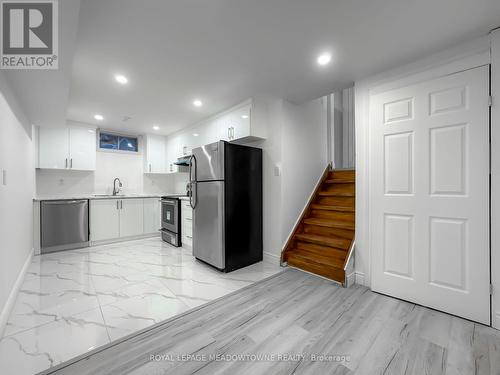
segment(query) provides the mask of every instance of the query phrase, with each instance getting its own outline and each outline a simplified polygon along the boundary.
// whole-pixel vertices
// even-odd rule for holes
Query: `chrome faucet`
[[[119,178],[115,178],[113,184],[113,196],[115,196],[119,194],[122,186],[122,184]],[[117,189],[116,184],[117,180],[119,184],[118,187]]]

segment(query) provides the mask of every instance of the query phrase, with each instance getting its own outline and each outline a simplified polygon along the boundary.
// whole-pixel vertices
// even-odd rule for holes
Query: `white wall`
[[[282,195],[282,242],[284,243],[287,239],[318,181],[322,175],[328,163],[327,150],[327,136],[326,123],[323,118],[323,108],[321,98],[301,105],[295,105],[285,101],[283,108],[284,115],[282,133],[282,183],[281,187]]]
[[[2,75],[0,74],[0,85],[1,89],[0,98],[0,338],[14,300],[16,289],[22,281],[23,273],[21,272],[29,260],[32,253],[33,245],[32,233],[33,229],[32,199],[34,194],[34,159],[32,143],[32,128],[24,116]],[[1,172],[6,171],[6,182],[2,183]]]
[[[469,43],[451,48],[404,66],[362,80],[355,83],[355,117],[356,123],[355,128],[356,158],[356,231],[355,258],[356,282],[370,286],[370,248],[369,231],[370,225],[369,218],[370,214],[368,197],[370,184],[368,176],[369,168],[369,97],[370,93],[381,92],[399,87],[448,74],[453,71],[458,71],[485,64],[489,61],[490,45],[490,40],[488,36],[484,36]]]
[[[268,99],[267,137],[265,141],[256,142],[250,146],[262,148],[263,152],[263,235],[264,255],[278,261],[283,247],[317,182],[327,165],[326,124],[322,119],[323,107],[320,99],[299,105],[280,99]]]
[[[97,194],[111,193],[113,188],[113,181],[117,176],[122,181],[124,194],[142,193],[161,194],[174,193],[174,175],[152,175],[143,173],[143,155],[97,151],[96,172],[82,171],[38,169],[36,173],[36,191],[39,196],[86,194],[99,193]]]

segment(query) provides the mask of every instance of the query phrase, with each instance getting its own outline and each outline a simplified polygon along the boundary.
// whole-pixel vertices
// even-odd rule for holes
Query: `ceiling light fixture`
[[[153,129],[157,131],[158,130],[161,128],[157,125],[155,125],[154,124]]]
[[[193,134],[194,137],[198,137],[200,135],[197,133],[193,133]]]
[[[243,119],[247,119],[250,117],[247,115],[242,115],[241,118]]]
[[[324,53],[317,57],[317,63],[322,66],[324,66],[330,63],[332,57],[330,53]]]
[[[104,118],[103,116],[99,114],[95,114],[94,117],[94,119],[99,120],[97,121],[101,121],[105,119]]]
[[[201,107],[203,104],[201,100],[197,99],[193,101],[193,105],[197,107]]]
[[[124,75],[118,74],[116,76],[115,74],[115,79],[118,83],[123,84],[123,85],[128,83],[128,79]]]

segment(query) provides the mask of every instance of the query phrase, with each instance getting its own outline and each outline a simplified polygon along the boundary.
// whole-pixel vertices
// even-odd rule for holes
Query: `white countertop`
[[[141,194],[128,194],[112,196],[113,195],[95,194],[85,194],[65,195],[43,196],[38,196],[32,199],[35,201],[52,200],[61,200],[84,199],[121,199],[144,198],[159,198],[163,196],[174,195],[174,193],[156,194],[150,194],[145,193]]]

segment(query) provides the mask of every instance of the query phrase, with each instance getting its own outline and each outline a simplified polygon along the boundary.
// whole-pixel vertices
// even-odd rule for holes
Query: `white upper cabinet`
[[[69,129],[69,164],[71,169],[80,170],[96,170],[96,130],[87,128],[74,127]]]
[[[56,169],[65,169],[69,167],[69,132],[68,128],[49,128],[43,127],[39,129],[39,168]]]
[[[251,120],[251,104],[247,104],[228,113],[227,113],[219,118],[219,127],[220,139],[228,141],[232,141],[241,139],[252,136],[250,124]]]
[[[166,164],[166,138],[162,136],[147,134],[145,137],[145,150],[146,150],[144,159],[145,163],[145,173],[167,173]]]
[[[39,130],[39,143],[38,147],[39,157],[38,168],[57,169],[90,170],[96,170],[96,130],[92,128],[78,127],[52,128],[41,127]]]

